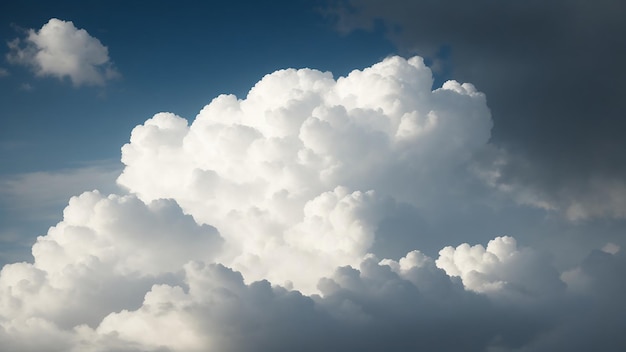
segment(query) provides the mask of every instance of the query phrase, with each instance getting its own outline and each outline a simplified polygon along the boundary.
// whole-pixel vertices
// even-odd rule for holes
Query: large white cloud
[[[172,114],[159,114],[133,130],[130,143],[122,148],[122,162],[127,165],[118,181],[145,201],[171,197],[199,222],[216,226],[232,250],[220,259],[243,273],[247,279],[269,279],[273,282],[294,282],[296,288],[311,292],[319,278],[330,273],[337,266],[358,263],[371,247],[377,225],[386,212],[388,198],[423,208],[440,201],[440,194],[455,188],[454,182],[468,176],[466,168],[473,154],[482,149],[488,140],[492,123],[484,96],[471,85],[451,81],[433,91],[431,72],[419,57],[408,59],[392,57],[361,71],[357,70],[336,80],[330,74],[308,69],[278,71],[266,76],[254,86],[243,101],[231,95],[219,96],[203,109],[189,127],[187,121]],[[307,267],[306,272],[295,273],[293,268]]]
[[[467,243],[443,248],[436,258],[406,247],[402,258],[377,257],[376,241],[397,239],[378,229],[405,205],[423,213],[434,207],[440,211],[474,192],[466,190],[475,172],[475,155],[483,155],[492,125],[484,96],[471,85],[451,81],[433,91],[431,74],[420,58],[392,58],[335,80],[331,74],[312,70],[282,70],[265,76],[242,101],[233,96],[219,96],[203,109],[192,124],[171,113],[159,113],[135,129],[121,153],[125,169],[117,181],[129,191],[127,195],[105,195],[93,190],[71,199],[60,222],[32,246],[34,262],[6,264],[0,273],[0,345],[14,351],[339,351],[422,350],[455,351],[572,350],[567,336],[586,333],[605,316],[614,323],[625,309],[617,304],[626,286],[619,281],[625,262],[618,245],[608,245],[603,252],[594,252],[578,266],[560,273],[545,253],[518,244],[512,236],[497,237],[486,245]],[[618,329],[610,329],[602,335],[605,341],[620,341]]]
[[[62,79],[68,76],[74,86],[89,85],[104,85],[106,81],[119,76],[109,57],[108,50],[97,38],[91,36],[86,30],[76,28],[72,22],[52,18],[37,31],[33,29],[28,30],[28,35],[22,39],[18,38],[8,43],[10,50],[7,56],[8,62],[29,66],[39,76],[52,76]]]

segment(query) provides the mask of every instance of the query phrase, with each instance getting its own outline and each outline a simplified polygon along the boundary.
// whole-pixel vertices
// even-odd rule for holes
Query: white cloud
[[[415,249],[399,259],[377,259],[375,244],[383,235],[393,242],[393,234],[378,233],[380,222],[405,204],[421,211],[434,207],[442,213],[465,196],[475,158],[487,144],[491,122],[485,99],[472,85],[449,82],[433,92],[430,72],[419,58],[392,58],[335,80],[331,74],[308,69],[278,71],[263,78],[244,99],[221,95],[204,108],[192,123],[171,113],[160,113],[134,129],[121,154],[125,167],[118,181],[130,194],[121,196],[92,191],[71,198],[61,221],[32,245],[34,261],[5,265],[0,273],[0,344],[10,350],[95,351],[353,351],[409,350],[466,351],[563,350],[570,345],[566,337],[585,333],[605,315],[613,322],[624,313],[623,305],[610,306],[623,298],[623,254],[613,245],[592,253],[581,265],[561,273],[542,252],[519,245],[513,237],[497,237],[486,245],[465,243],[443,248],[435,259]],[[43,178],[16,183],[27,190]],[[580,303],[601,304],[601,315]],[[612,330],[603,337],[615,341],[621,334]]]
[[[102,45],[100,41],[83,29],[76,28],[72,22],[52,18],[38,30],[30,29],[25,38],[17,38],[8,43],[10,51],[7,55],[8,62],[30,66],[37,76],[51,76],[62,79],[68,76],[74,86],[89,85],[104,85],[109,80],[119,76],[109,57],[107,47]]]
[[[559,277],[559,273],[551,267],[549,259],[528,248],[518,250],[516,240],[511,237],[505,236],[492,239],[485,248],[480,245],[470,246],[466,243],[455,247],[446,247],[439,252],[439,257],[436,261],[437,266],[445,271],[449,276],[460,277],[465,287],[470,290],[491,295],[515,295],[514,299],[519,299],[520,295],[537,297],[543,295],[559,293],[565,288]]]
[[[445,189],[454,189],[454,184],[470,176],[466,169],[473,155],[487,144],[492,124],[484,96],[471,85],[451,81],[433,92],[431,72],[419,57],[408,59],[392,57],[361,71],[357,70],[335,80],[331,74],[308,69],[278,71],[266,76],[254,86],[243,101],[228,95],[219,96],[203,109],[189,127],[186,120],[169,113],[158,114],[133,130],[130,143],[122,148],[122,161],[126,166],[118,181],[145,201],[171,197],[199,222],[216,226],[233,250],[220,258],[223,262],[242,272],[247,280],[269,279],[279,283],[290,281],[299,289],[311,292],[320,277],[327,275],[337,266],[355,264],[370,250],[378,222],[386,213],[385,199],[393,199],[422,207],[440,202]],[[288,273],[300,265],[307,267],[307,274]],[[299,263],[285,268],[284,262]]]
[[[188,216],[182,214],[179,207],[172,201],[160,200],[146,205],[132,196],[104,196],[94,190],[72,198],[64,211],[64,220],[49,230],[47,235],[39,237],[33,247],[34,263],[15,263],[4,266],[0,275],[0,303],[3,317],[26,322],[33,318],[40,318],[63,329],[81,324],[97,325],[110,312],[133,307],[140,303],[143,295],[154,283],[175,281],[175,273],[190,259],[211,260],[220,247],[221,241],[215,229],[205,225],[200,227]]]
[[[0,67],[0,78],[5,77],[10,75],[10,73],[7,69],[3,68]]]

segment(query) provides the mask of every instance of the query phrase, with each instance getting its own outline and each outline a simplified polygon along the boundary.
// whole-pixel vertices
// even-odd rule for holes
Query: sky
[[[249,1],[215,2],[25,1],[0,4],[0,154],[0,345],[16,351],[343,351],[557,351],[623,351],[626,225],[625,115],[626,43],[625,5],[618,0],[582,1],[315,1],[296,0],[264,3]]]

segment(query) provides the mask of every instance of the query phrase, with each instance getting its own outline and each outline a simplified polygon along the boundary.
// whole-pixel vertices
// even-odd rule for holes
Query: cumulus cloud
[[[436,265],[452,277],[460,277],[465,287],[470,290],[483,293],[500,295],[504,294],[527,295],[534,296],[557,293],[564,288],[557,271],[552,268],[549,261],[538,253],[528,248],[519,250],[515,238],[506,236],[496,238],[490,241],[486,247],[479,245],[471,246],[466,243],[455,247],[447,246],[439,252],[439,257],[436,261]]]
[[[103,45],[97,38],[91,36],[86,30],[76,28],[72,22],[52,18],[38,30],[29,29],[25,38],[17,38],[7,43],[10,50],[6,57],[10,63],[24,65],[30,67],[37,76],[50,76],[62,79],[68,77],[74,86],[89,85],[103,86],[109,80],[120,76],[110,60],[107,47]]]
[[[221,240],[215,229],[206,225],[198,226],[189,216],[185,216],[174,202],[163,200],[145,204],[132,196],[104,196],[94,190],[72,198],[64,213],[64,220],[49,230],[47,235],[38,238],[32,249],[34,263],[15,263],[4,266],[0,278],[2,296],[3,316],[12,320],[11,324],[27,323],[35,319],[42,319],[48,325],[66,328],[82,324],[94,325],[111,312],[135,306],[141,302],[140,298],[153,284],[175,279],[175,274],[191,257],[210,261],[220,247]]]
[[[71,198],[61,221],[33,244],[33,262],[6,264],[0,273],[0,343],[12,350],[89,351],[363,351],[400,350],[475,351],[558,350],[570,346],[567,336],[585,331],[602,315],[580,303],[618,302],[625,287],[619,279],[624,259],[616,243],[592,254],[582,263],[562,273],[544,253],[518,244],[512,236],[497,237],[487,244],[466,243],[441,249],[437,258],[407,247],[402,258],[378,257],[376,243],[382,237],[396,238],[378,228],[405,207],[425,211],[431,207],[446,207],[465,198],[476,158],[488,144],[491,121],[484,96],[470,84],[451,81],[433,91],[431,73],[420,58],[392,57],[336,80],[331,74],[308,69],[277,71],[262,78],[243,100],[224,94],[205,106],[192,123],[171,113],[159,113],[134,129],[122,152],[123,171],[117,181],[129,191],[127,195],[107,195],[95,190]],[[622,340],[617,328],[602,335],[608,346]],[[609,315],[614,322],[624,309],[616,305]],[[611,303],[601,303],[605,313]]]
[[[296,288],[311,292],[318,279],[340,265],[355,265],[371,247],[378,222],[385,214],[390,199],[423,208],[439,202],[444,189],[454,189],[454,181],[464,179],[473,154],[485,147],[490,135],[491,121],[485,98],[472,85],[451,81],[432,91],[432,74],[419,57],[408,59],[392,57],[363,70],[356,70],[335,80],[331,74],[308,69],[278,71],[266,76],[252,88],[244,100],[231,95],[219,96],[203,109],[189,127],[185,119],[168,113],[159,114],[133,130],[130,143],[122,148],[122,161],[126,166],[118,181],[145,201],[171,197],[199,222],[217,226],[232,250],[221,259],[250,279],[268,278],[273,282],[293,282]],[[307,272],[294,276],[293,269],[307,266]],[[298,263],[285,268],[283,262]]]

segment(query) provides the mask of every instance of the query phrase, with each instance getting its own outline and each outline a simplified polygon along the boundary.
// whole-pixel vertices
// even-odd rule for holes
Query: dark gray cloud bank
[[[619,0],[581,1],[372,1],[336,2],[337,26],[342,31],[383,28],[402,51],[431,58],[440,77],[472,82],[487,95],[495,123],[491,139],[497,146],[506,149],[496,183],[516,189],[524,200],[563,210],[573,219],[586,219],[598,217],[622,218],[626,215],[625,190],[626,141],[621,134],[626,127],[626,89],[623,84],[626,77],[626,24],[623,20],[626,9],[626,4]]]
[[[436,60],[441,45],[449,45],[451,54],[432,67],[478,85],[450,80],[435,88],[432,72],[419,55],[408,59],[394,56],[343,77],[309,69],[284,69],[266,75],[243,97],[218,95],[190,121],[171,113],[159,113],[132,130],[129,143],[122,147],[123,169],[116,182],[127,191],[124,196],[93,191],[71,198],[61,220],[32,246],[33,261],[5,265],[0,273],[0,345],[11,351],[484,351],[622,351],[626,345],[623,329],[626,260],[622,249],[620,197],[601,198],[622,186],[618,167],[591,166],[584,156],[574,162],[575,150],[551,149],[542,138],[567,118],[546,115],[550,104],[528,86],[549,79],[531,69],[535,65],[519,58],[521,51],[504,39],[510,35],[531,46],[513,24],[537,18],[535,26],[550,35],[551,9],[535,10],[533,3],[493,9],[500,17],[459,2],[455,21],[436,2],[407,6],[361,2],[340,18],[344,30],[367,27],[372,19],[381,16],[394,31],[390,35],[408,50],[422,50]],[[549,187],[546,164],[565,181],[561,188]],[[537,128],[537,141],[528,142],[524,130],[535,121],[549,127]],[[432,31],[431,39],[421,44],[417,29]],[[556,102],[573,89],[566,85],[552,97]],[[546,40],[536,46],[546,54],[555,51]],[[591,188],[593,176],[613,181]],[[575,133],[567,129],[560,138],[574,141]],[[575,120],[582,118],[576,106],[568,108]],[[590,21],[591,13],[582,11],[577,21]],[[550,151],[537,156],[532,148],[544,148]],[[597,227],[597,219],[606,219],[608,226]],[[514,122],[536,110],[538,115]],[[589,174],[576,171],[586,164]],[[494,98],[480,91],[493,89]],[[496,51],[493,42],[506,42]],[[414,24],[422,16],[426,24]],[[454,39],[456,33],[469,39]]]

